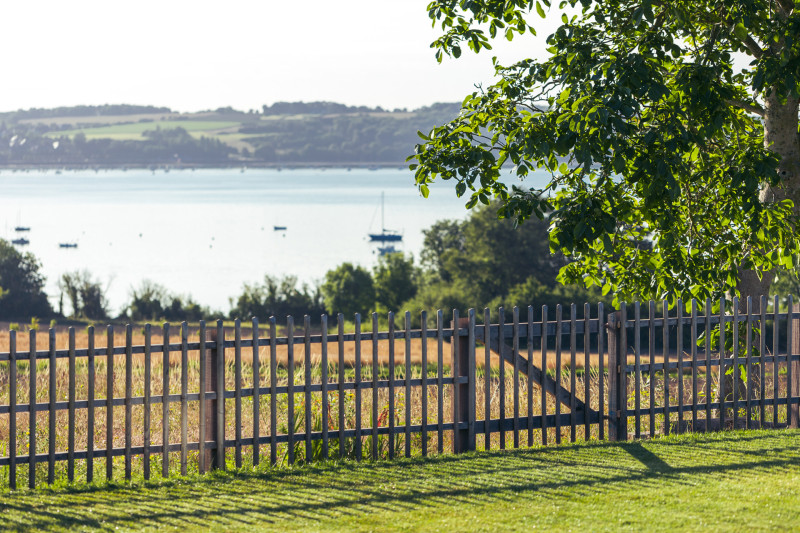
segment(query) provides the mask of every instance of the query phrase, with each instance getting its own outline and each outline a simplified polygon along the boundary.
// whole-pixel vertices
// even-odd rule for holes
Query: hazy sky
[[[121,103],[163,105],[179,111],[195,111],[228,105],[244,110],[279,101],[329,100],[354,105],[413,108],[439,101],[459,101],[473,89],[473,83],[492,80],[491,52],[478,55],[466,51],[460,60],[447,59],[439,65],[429,44],[438,34],[427,17],[426,0],[308,0],[301,2],[266,0],[189,1],[185,0],[25,0],[0,3],[0,41],[3,51],[0,110],[86,104]],[[554,16],[543,22],[534,15],[540,36],[499,42],[493,52],[504,62],[543,54],[545,36],[552,32]]]

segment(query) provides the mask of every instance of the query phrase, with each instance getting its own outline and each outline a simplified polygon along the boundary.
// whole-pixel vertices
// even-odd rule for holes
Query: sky
[[[474,90],[475,83],[489,83],[493,80],[492,54],[505,63],[544,55],[544,39],[556,26],[556,12],[543,21],[533,14],[539,37],[526,36],[510,42],[498,38],[494,50],[476,55],[466,51],[459,60],[447,59],[438,64],[429,45],[438,35],[427,16],[427,0],[307,0],[300,2],[269,0],[232,0],[220,1],[188,0],[29,0],[0,2],[0,44],[3,50],[3,87],[0,93],[0,112],[26,108],[119,103],[166,106],[183,113],[229,106],[246,111],[279,101],[332,101],[348,104],[412,109],[436,102],[458,101]]]

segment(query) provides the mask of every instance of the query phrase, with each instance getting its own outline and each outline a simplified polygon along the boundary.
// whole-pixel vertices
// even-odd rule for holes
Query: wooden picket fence
[[[333,333],[324,314],[315,326],[307,315],[298,326],[290,316],[280,326],[273,316],[264,329],[254,317],[248,330],[237,320],[232,327],[181,324],[174,343],[170,324],[164,324],[157,335],[149,324],[142,329],[143,343],[134,343],[133,327],[124,327],[124,343],[115,343],[115,327],[106,327],[106,347],[95,347],[95,328],[88,328],[87,346],[76,347],[76,331],[70,327],[60,349],[55,329],[48,332],[46,350],[36,349],[36,331],[29,331],[26,348],[13,330],[9,335],[9,351],[0,353],[0,444],[0,474],[12,489],[25,482],[30,487],[61,480],[94,479],[96,462],[102,462],[106,479],[179,475],[266,461],[274,465],[348,457],[359,460],[547,444],[580,439],[620,440],[669,432],[797,425],[800,352],[800,313],[789,299],[790,312],[780,312],[776,298],[770,314],[763,300],[758,314],[752,312],[712,314],[709,301],[700,315],[696,301],[687,315],[680,303],[671,311],[662,301],[660,317],[651,301],[644,317],[639,303],[606,316],[602,306],[565,307],[528,309],[524,320],[516,307],[507,322],[503,308],[494,324],[487,308],[481,318],[471,309],[466,317],[420,314],[420,328],[412,328],[408,312],[401,330],[393,313],[388,314],[388,328],[380,329],[377,313],[368,329],[356,314],[349,333],[340,314]],[[720,370],[732,369],[732,396],[719,381]],[[715,345],[707,334],[704,348],[699,336],[716,331],[723,339]],[[726,335],[733,336],[732,348],[721,352],[717,346],[726,346]]]

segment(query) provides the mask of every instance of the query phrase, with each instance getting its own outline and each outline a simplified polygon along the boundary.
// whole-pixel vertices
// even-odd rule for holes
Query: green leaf
[[[421,193],[424,198],[428,198],[429,194],[429,189],[427,185],[423,184],[419,186],[419,189]]]
[[[742,22],[738,22],[734,27],[733,31],[735,36],[740,40],[745,40],[747,37],[747,30]]]
[[[536,8],[537,12],[542,19],[546,18],[546,15],[539,1],[537,0],[536,4]]]

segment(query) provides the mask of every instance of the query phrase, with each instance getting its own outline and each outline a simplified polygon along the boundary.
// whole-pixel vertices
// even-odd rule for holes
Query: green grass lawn
[[[74,530],[115,529],[256,531],[260,530],[465,531],[547,530],[570,531],[626,530],[671,531],[675,530],[720,531],[800,530],[800,430],[734,432],[676,437],[622,444],[598,443],[373,463],[333,463],[289,469],[252,471],[129,485],[62,487],[50,490],[5,494],[0,501],[0,528]]]

